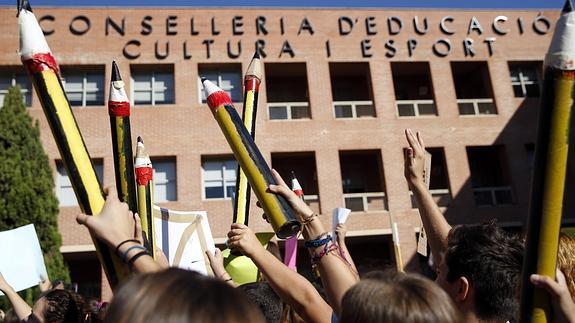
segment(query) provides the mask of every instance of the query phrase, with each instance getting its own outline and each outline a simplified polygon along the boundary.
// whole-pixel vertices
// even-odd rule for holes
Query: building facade
[[[203,75],[228,91],[241,112],[243,74],[255,50],[261,54],[265,72],[259,98],[256,141],[266,160],[286,178],[292,169],[299,178],[311,206],[321,214],[321,219],[330,227],[332,209],[343,205],[354,211],[348,221],[349,245],[361,268],[394,264],[390,235],[390,216],[398,223],[402,257],[409,267],[418,267],[417,242],[420,220],[403,175],[404,128],[421,131],[432,156],[431,190],[451,224],[476,223],[495,217],[504,226],[519,227],[526,221],[543,57],[549,44],[558,12],[516,11],[303,9],[85,8],[33,8],[61,70],[68,97],[103,186],[115,185],[109,119],[106,106],[112,60],[117,60],[132,99],[131,134],[143,136],[155,168],[155,203],[178,210],[207,210],[215,241],[223,244],[232,218],[232,201],[237,164],[205,101],[198,79]],[[10,85],[21,84],[30,114],[40,122],[42,141],[54,171],[56,192],[60,201],[59,228],[63,238],[62,251],[79,286],[99,293],[101,273],[88,232],[74,221],[79,209],[40,104],[17,56],[18,30],[14,8],[1,8],[0,101]],[[252,200],[250,224],[256,232],[271,230]]]

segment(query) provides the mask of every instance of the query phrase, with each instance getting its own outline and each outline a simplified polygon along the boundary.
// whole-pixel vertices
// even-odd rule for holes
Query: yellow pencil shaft
[[[240,166],[238,175],[239,177],[237,186],[235,218],[233,222],[247,225],[248,214],[247,213],[249,209],[249,203],[250,189],[248,180],[242,168]],[[245,92],[244,106],[244,110],[243,114],[244,118],[244,126],[249,130],[251,135],[253,136],[253,131],[252,126],[253,120],[254,98],[254,91],[250,90]]]
[[[116,181],[119,181],[120,185],[119,184],[120,190],[118,193],[121,198],[121,200],[129,204],[130,198],[129,193],[130,195],[127,177],[128,170],[127,167],[127,163],[128,159],[126,155],[126,148],[124,144],[125,137],[123,117],[113,117],[115,125],[115,139],[115,143],[117,148],[117,152],[114,152],[115,156],[114,157],[118,159],[115,166],[118,168],[116,172]],[[132,158],[130,155],[130,159]]]
[[[255,161],[251,158],[249,153],[231,117],[222,105],[215,112],[215,118],[222,129],[226,129],[223,132],[236,158],[245,172],[250,184],[263,208],[275,232],[277,232],[286,221],[284,214],[277,198],[274,194],[266,192],[268,186],[267,182]]]
[[[573,77],[557,76],[555,83],[555,102],[551,119],[549,143],[546,153],[547,162],[545,170],[544,185],[542,201],[542,217],[540,225],[540,237],[538,244],[537,274],[555,277],[556,264],[557,260],[558,240],[560,230],[567,164],[568,148],[568,138],[570,126],[570,118],[573,101],[571,94],[575,85]],[[543,323],[548,322],[551,311],[548,294],[539,288],[534,290],[534,304],[531,322]]]
[[[138,210],[142,228],[145,236],[145,240],[147,244],[148,251],[152,254],[153,258],[156,259],[156,251],[155,228],[155,224],[153,216],[153,182],[150,180],[147,185],[137,185],[138,197]]]
[[[65,166],[69,175],[81,209],[87,214],[96,215],[100,212],[105,202],[100,185],[89,155],[57,74],[51,70],[46,70],[32,75],[35,88],[40,99]],[[117,255],[113,254],[104,244],[92,236],[100,260],[112,287],[116,287],[120,280],[128,276],[129,272]]]
[[[400,247],[399,245],[394,243],[394,251],[396,263],[396,268],[398,272],[403,272],[403,262]]]
[[[103,206],[104,200],[99,182],[81,135],[70,107],[60,83],[57,75],[51,70],[40,72],[45,82],[48,97],[52,100],[61,124],[62,129],[66,136],[66,145],[65,149],[69,150],[73,160],[64,162],[71,162],[77,167],[79,175],[87,193],[89,204],[89,210],[95,214],[99,213]],[[79,205],[87,212],[84,205]]]

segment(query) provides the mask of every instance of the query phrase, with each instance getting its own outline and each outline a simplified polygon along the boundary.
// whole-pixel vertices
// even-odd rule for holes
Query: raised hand
[[[417,132],[415,136],[410,129],[405,129],[405,135],[410,147],[405,150],[404,163],[404,175],[410,187],[410,188],[417,185],[423,185],[424,183],[425,150],[425,146],[420,132]]]
[[[257,251],[261,249],[264,250],[256,236],[248,226],[242,224],[235,223],[231,225],[231,229],[228,234],[228,245],[231,249],[235,248],[240,250],[244,255],[251,258]]]
[[[125,240],[137,238],[141,239],[141,225],[139,229],[134,214],[128,209],[128,205],[119,201],[115,187],[106,187],[107,195],[106,201],[103,208],[99,214],[95,216],[90,216],[83,214],[77,215],[76,220],[79,224],[85,225],[93,234],[113,248]]]

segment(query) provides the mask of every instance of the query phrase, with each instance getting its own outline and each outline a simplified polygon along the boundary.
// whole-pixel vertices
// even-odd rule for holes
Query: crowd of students
[[[315,212],[289,189],[277,172],[272,171],[278,185],[270,185],[269,191],[286,198],[303,224],[302,234],[314,267],[319,273],[322,284],[321,290],[300,274],[284,265],[281,260],[262,246],[250,228],[241,224],[232,224],[228,236],[228,247],[237,249],[252,260],[264,277],[261,282],[236,286],[224,267],[220,250],[208,255],[214,274],[214,278],[175,268],[168,268],[166,262],[156,262],[142,246],[139,216],[134,216],[125,203],[120,202],[114,189],[108,188],[106,202],[99,216],[77,215],[77,222],[86,227],[125,259],[134,275],[117,289],[109,306],[88,306],[75,292],[59,289],[49,290],[31,307],[19,297],[0,275],[0,290],[6,294],[12,305],[12,322],[253,322],[325,322],[358,323],[505,322],[518,320],[520,281],[524,252],[524,242],[521,237],[503,231],[493,222],[476,225],[449,226],[423,181],[425,146],[421,135],[406,129],[405,134],[409,146],[406,150],[404,174],[416,200],[428,238],[437,275],[435,282],[416,273],[372,272],[360,277],[350,254],[345,245],[345,227],[338,228],[338,237],[332,237]],[[545,289],[552,299],[553,322],[575,322],[575,240],[567,236],[561,236],[556,280],[544,276],[532,275],[531,282],[537,287]]]

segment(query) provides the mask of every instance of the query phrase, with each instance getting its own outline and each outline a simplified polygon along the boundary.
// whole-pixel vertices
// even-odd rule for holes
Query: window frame
[[[511,85],[514,93],[514,98],[539,98],[541,91],[541,79],[536,63],[522,63],[510,62],[509,66],[510,76]],[[533,67],[535,74],[535,80],[530,80],[526,81],[523,73],[524,67]],[[535,97],[527,96],[527,85],[537,85],[539,91],[539,95]],[[519,85],[523,96],[515,96],[515,87]],[[513,81],[513,74],[514,70],[518,70],[517,81]]]
[[[235,177],[233,181],[234,188],[236,185],[238,173],[238,167],[239,165],[236,160],[233,156],[228,157],[222,156],[224,157],[216,157],[202,158],[201,165],[202,170],[201,174],[202,182],[201,180],[202,190],[202,200],[205,201],[231,200],[233,196],[228,196],[226,182],[228,182],[225,177],[225,173],[227,169],[225,166],[226,163],[232,161],[236,163],[236,167],[232,170],[234,170]],[[223,183],[222,184],[223,192],[223,197],[209,198],[206,197],[206,180],[204,164],[207,162],[216,162],[221,164],[220,173],[221,171],[221,180],[217,182]],[[209,180],[209,182],[216,182],[215,180]]]
[[[105,76],[104,71],[100,74],[96,70],[92,71],[84,70],[85,69],[65,68],[70,69],[70,73],[64,72],[62,74],[62,81],[66,95],[68,96],[68,93],[81,93],[82,102],[81,105],[70,105],[74,107],[96,107],[105,105]],[[87,100],[86,98],[88,93],[97,93],[101,91],[91,92],[93,91],[88,92],[87,89],[88,80],[87,79],[88,74],[90,74],[101,75],[102,80],[102,88],[101,86],[102,99],[101,103],[97,102],[94,104],[87,105]],[[66,78],[70,76],[80,76],[82,79],[82,89],[78,91],[79,90],[70,90],[65,87],[67,83]]]
[[[21,90],[22,97],[24,102],[24,105],[28,108],[32,106],[33,102],[33,86],[32,82],[28,77],[25,72],[21,73],[12,70],[8,70],[4,75],[8,78],[10,78],[10,86],[6,89],[0,89],[0,95],[3,95],[2,104],[0,104],[0,108],[2,108],[4,99],[8,93],[8,89],[17,85],[19,85]],[[24,87],[20,84],[16,82],[17,78],[17,74],[23,76],[29,80],[30,84],[30,89]],[[27,95],[30,95],[30,103],[28,106],[26,98]]]
[[[204,74],[213,73],[217,73],[217,81],[216,85],[228,94],[234,103],[238,103],[243,102],[244,89],[243,88],[243,75],[241,67],[241,64],[231,63],[224,63],[215,65],[208,64],[204,65],[200,64],[198,66],[198,93],[200,94],[198,97],[200,104],[207,104],[207,98],[204,98],[203,85],[202,87],[201,77]],[[237,73],[239,76],[239,83],[237,87],[237,98],[234,98],[233,91],[226,89],[226,87],[222,85],[222,81],[227,79],[222,78],[222,74],[227,73]],[[235,65],[239,65],[237,70],[235,69]],[[208,80],[212,81],[209,77]]]
[[[130,88],[131,102],[134,106],[150,106],[171,105],[176,104],[176,83],[175,72],[172,64],[168,65],[147,65],[133,64],[130,68],[130,78],[131,84]],[[172,99],[171,101],[158,103],[155,95],[161,91],[155,87],[156,83],[156,78],[158,74],[170,74],[173,88],[171,89]],[[151,87],[146,89],[146,91],[140,90],[136,91],[136,82],[134,78],[135,75],[141,76],[142,75],[150,77]],[[136,92],[146,93],[150,93],[150,103],[140,103],[136,102]],[[163,91],[165,97],[170,87],[164,86]]]
[[[152,162],[153,172],[153,186],[154,202],[161,203],[171,202],[178,201],[178,189],[177,182],[178,184],[177,175],[177,161],[175,157],[154,157],[150,157]],[[164,182],[158,181],[157,172],[157,164],[172,164],[174,172],[174,177],[171,181],[169,178]],[[156,187],[161,185],[167,187],[171,184],[175,185],[174,186],[174,199],[168,199],[168,193],[165,200],[159,200],[156,196],[157,192]],[[166,193],[169,191],[166,188]]]

